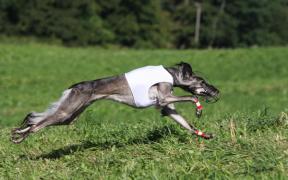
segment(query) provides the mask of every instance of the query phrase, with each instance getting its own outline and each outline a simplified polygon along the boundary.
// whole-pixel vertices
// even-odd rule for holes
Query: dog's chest
[[[152,86],[158,83],[165,82],[173,84],[173,78],[169,72],[162,66],[146,66],[141,68],[140,68],[129,72],[125,74],[125,76],[130,88],[133,95],[134,100],[137,107],[145,107],[153,105],[157,104],[156,103],[156,99],[154,95],[152,94],[148,94],[153,92],[149,91]]]

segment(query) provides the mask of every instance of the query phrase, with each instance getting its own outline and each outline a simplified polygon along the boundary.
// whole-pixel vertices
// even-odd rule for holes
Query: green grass
[[[90,179],[176,179],[197,179],[208,178],[226,179],[237,178],[286,179],[288,175],[288,93],[288,47],[223,50],[187,50],[183,51],[171,50],[108,50],[92,48],[68,48],[36,44],[19,45],[13,44],[0,44],[0,179],[37,179],[41,178],[50,179],[77,179],[81,178]],[[47,128],[31,136],[21,144],[17,145],[13,144],[9,141],[11,128],[17,126],[29,111],[43,111],[48,104],[56,100],[64,89],[75,82],[123,73],[137,67],[154,64],[172,65],[180,61],[187,61],[192,64],[194,70],[199,71],[213,84],[221,90],[221,100],[214,104],[204,104],[203,118],[197,119],[194,114],[195,107],[190,103],[177,104],[178,111],[202,130],[215,133],[217,137],[209,141],[197,138],[191,135],[168,118],[161,117],[157,109],[151,108],[138,110],[122,105],[108,101],[99,101],[89,107],[73,125]],[[176,91],[177,94],[183,94],[183,91]]]

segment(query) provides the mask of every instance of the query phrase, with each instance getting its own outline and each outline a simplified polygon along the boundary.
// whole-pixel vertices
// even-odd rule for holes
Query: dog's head
[[[217,100],[219,95],[219,90],[215,87],[212,85],[208,83],[201,77],[197,75],[193,72],[191,67],[188,63],[182,62],[178,64],[177,65],[178,73],[175,74],[177,75],[173,77],[176,78],[176,85],[183,89],[184,90],[193,94],[197,96],[204,96],[207,100],[211,100],[212,99]]]

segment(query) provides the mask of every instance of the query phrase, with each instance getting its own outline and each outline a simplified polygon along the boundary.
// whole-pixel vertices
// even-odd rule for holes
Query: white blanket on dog
[[[134,101],[137,107],[145,107],[156,104],[156,99],[153,99],[149,98],[149,89],[154,85],[161,82],[165,82],[170,83],[173,85],[173,78],[171,74],[161,65],[159,66],[147,66],[137,69],[131,71],[125,74],[126,79],[132,92],[134,99]]]

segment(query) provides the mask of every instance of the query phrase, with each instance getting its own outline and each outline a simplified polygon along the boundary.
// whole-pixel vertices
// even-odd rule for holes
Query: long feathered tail
[[[64,91],[61,97],[58,101],[53,103],[49,106],[47,110],[41,113],[32,112],[27,115],[24,119],[20,127],[18,128],[12,129],[11,133],[12,135],[12,139],[11,137],[12,142],[17,143],[19,143],[23,141],[31,132],[31,128],[44,120],[48,118],[47,117],[51,116],[58,110],[60,106],[68,97],[71,92],[71,89],[68,89]]]

